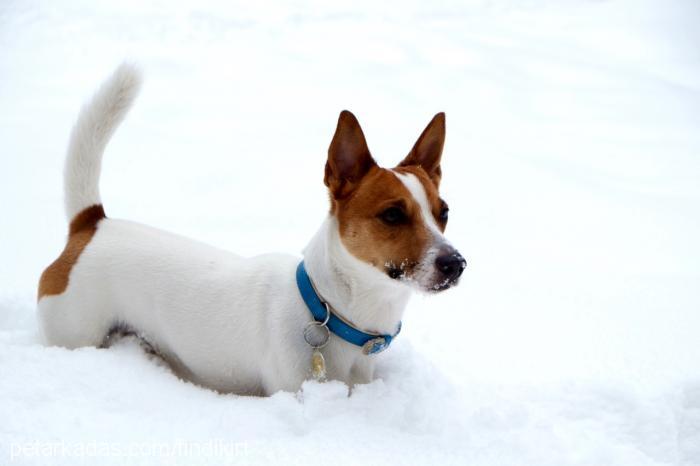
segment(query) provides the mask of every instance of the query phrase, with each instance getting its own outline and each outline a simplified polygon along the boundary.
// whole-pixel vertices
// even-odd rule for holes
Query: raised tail
[[[69,222],[79,213],[89,207],[100,204],[99,183],[102,156],[107,143],[125,116],[138,93],[141,83],[141,75],[137,68],[129,64],[122,64],[100,88],[93,97],[82,109],[72,131],[64,169],[64,193],[66,212]]]

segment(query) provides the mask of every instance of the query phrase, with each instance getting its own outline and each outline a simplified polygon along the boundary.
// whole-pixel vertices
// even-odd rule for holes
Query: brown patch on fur
[[[397,267],[408,274],[421,258],[430,239],[430,234],[422,218],[420,206],[396,175],[389,170],[374,165],[356,186],[351,195],[340,199],[335,198],[335,212],[338,220],[341,239],[348,250],[356,257],[384,271]],[[381,215],[389,207],[399,207],[406,215],[405,221],[397,225],[390,225],[383,221]]]
[[[329,189],[331,204],[331,213],[335,213],[336,205],[335,200],[345,198],[352,194],[364,176],[373,168],[377,166],[369,151],[364,134],[357,119],[351,112],[345,110],[340,113],[336,129],[328,151],[328,159],[325,167],[324,182]]]
[[[63,293],[68,286],[69,276],[80,255],[92,238],[97,229],[98,222],[106,217],[102,205],[94,205],[83,210],[74,217],[70,224],[68,241],[61,255],[50,265],[43,272],[40,279],[38,291],[38,299],[48,295],[57,295]]]
[[[446,129],[445,118],[445,114],[441,112],[436,114],[421,134],[412,149],[403,161],[398,165],[401,167],[407,167],[412,166],[421,167],[437,188],[441,180],[442,174],[440,163],[444,145]]]

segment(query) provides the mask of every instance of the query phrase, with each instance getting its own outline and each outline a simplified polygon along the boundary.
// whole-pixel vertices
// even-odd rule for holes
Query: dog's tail
[[[141,83],[141,74],[137,68],[129,64],[122,64],[102,86],[88,103],[82,108],[71,134],[64,170],[64,192],[66,212],[69,221],[86,208],[100,204],[99,183],[102,156],[107,143],[125,116],[138,93]]]

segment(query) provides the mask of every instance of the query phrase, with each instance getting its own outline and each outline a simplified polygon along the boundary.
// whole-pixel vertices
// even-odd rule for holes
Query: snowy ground
[[[78,463],[123,464],[125,454],[133,463],[150,464],[170,459],[181,464],[221,463],[223,453],[242,463],[326,464],[615,465],[700,465],[700,241],[700,4],[694,1],[585,1],[353,2],[242,2],[120,1],[2,1],[0,11],[0,464]],[[180,381],[127,340],[111,350],[45,348],[38,342],[33,299],[39,273],[61,250],[65,233],[60,176],[69,129],[82,102],[123,58],[138,61],[147,75],[141,98],[107,150],[101,191],[108,215],[145,222],[249,255],[267,251],[299,252],[321,221],[328,204],[321,180],[325,153],[340,109],[349,108],[359,117],[376,158],[388,166],[401,159],[435,111],[448,112],[443,191],[452,209],[448,235],[470,261],[462,286],[435,298],[416,297],[407,312],[401,337],[380,362],[381,379],[352,393],[338,384],[307,385],[301,394],[280,393],[266,400],[222,395]]]

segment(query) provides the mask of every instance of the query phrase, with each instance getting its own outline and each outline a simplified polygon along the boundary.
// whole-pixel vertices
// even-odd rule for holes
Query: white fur
[[[67,289],[60,295],[43,296],[38,305],[41,327],[47,343],[71,348],[102,345],[110,328],[123,326],[134,330],[145,339],[185,378],[221,391],[263,395],[282,390],[296,391],[310,374],[311,350],[303,340],[303,329],[312,318],[297,289],[294,273],[300,258],[286,255],[267,255],[245,258],[186,238],[128,221],[105,219],[98,224],[98,229],[71,272]],[[379,333],[394,333],[400,321],[411,289],[357,259],[342,245],[335,217],[329,216],[303,252],[306,268],[320,294],[358,328]],[[132,68],[121,67],[82,112],[72,136],[66,167],[66,203],[69,216],[99,201],[98,185],[101,156],[108,139],[124,115],[138,88],[139,79]],[[366,356],[358,348],[332,335],[329,345],[323,349],[329,377],[350,384],[369,382],[373,377],[376,355]]]
[[[443,236],[436,223],[430,207],[425,189],[419,179],[413,174],[406,174],[393,170],[392,171],[408,190],[421,208],[421,215],[424,222],[434,238],[446,241]]]
[[[429,231],[431,238],[430,245],[425,251],[423,256],[415,268],[412,276],[408,277],[407,281],[414,286],[420,291],[434,291],[438,289],[447,282],[447,279],[441,277],[434,266],[437,257],[444,248],[451,247],[449,242],[445,237],[438,227],[432,214],[425,189],[419,179],[414,174],[405,174],[391,170],[408,190],[419,205],[421,209],[421,215],[424,223]]]
[[[286,255],[268,255],[246,258],[182,237],[129,221],[105,219],[71,271],[68,289],[60,295],[42,297],[38,306],[43,332],[48,343],[72,348],[89,345],[99,346],[112,326],[123,325],[138,332],[185,378],[218,390],[243,394],[270,394],[280,390],[296,391],[309,375],[311,351],[303,340],[303,328],[312,318],[297,289],[294,273],[300,258]],[[365,266],[347,252],[340,242],[334,218],[328,218],[305,251],[304,259],[309,273],[321,294],[354,323],[362,328],[379,332],[395,332],[408,297],[408,289],[368,266],[364,276],[355,272]],[[332,336],[330,344],[323,350],[328,366],[328,377],[350,384],[369,382],[373,376],[375,356],[363,355],[358,347]]]
[[[137,95],[141,85],[141,75],[133,65],[122,64],[102,86],[94,96],[89,104],[83,107],[71,134],[64,170],[64,194],[66,213],[69,221],[84,208],[101,203],[99,191],[99,182],[102,154],[115,129],[123,119]]]

